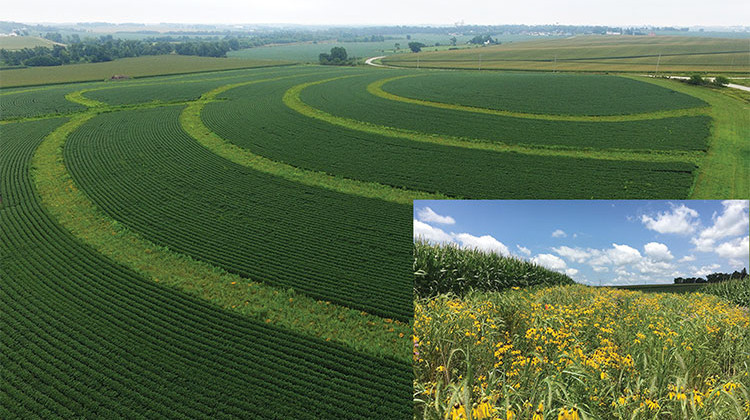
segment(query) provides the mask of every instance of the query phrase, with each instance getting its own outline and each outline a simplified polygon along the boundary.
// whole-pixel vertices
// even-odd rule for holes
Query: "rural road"
[[[375,60],[381,59],[387,56],[376,56],[378,57],[374,57],[368,58],[365,62],[365,64],[377,67],[391,67],[389,66],[388,66],[372,62]]]
[[[725,85],[728,87],[742,90],[750,92],[750,87],[736,84],[730,84],[732,83]],[[667,78],[673,79],[688,80],[689,78],[690,77],[678,76],[671,76]],[[714,78],[708,77],[710,78],[705,78],[712,81],[713,81]],[[652,77],[654,76],[649,76]]]

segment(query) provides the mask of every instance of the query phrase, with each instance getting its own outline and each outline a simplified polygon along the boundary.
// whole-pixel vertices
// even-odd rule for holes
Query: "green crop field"
[[[673,73],[704,72],[723,74],[740,73],[747,74],[750,69],[750,53],[747,39],[662,36],[579,36],[563,39],[530,41],[475,49],[407,54],[389,57],[383,60],[385,64],[403,67],[523,70],[619,72]]]
[[[197,65],[141,65],[138,75],[192,71],[203,72],[110,82],[62,83],[73,75],[35,79],[48,85],[0,88],[0,214],[4,226],[0,233],[0,353],[0,418],[58,417],[295,418],[409,418],[412,414],[413,277],[411,200],[445,198],[626,198],[745,197],[747,163],[741,159],[747,125],[741,101],[714,89],[665,80],[600,76],[590,79],[599,89],[641,96],[616,103],[599,98],[586,105],[588,77],[546,74],[477,76],[460,72],[312,66],[281,66],[208,72],[195,57],[183,57]],[[450,101],[439,88],[474,83],[488,87],[507,80],[512,84],[548,86],[551,101],[544,103],[544,89],[535,89],[535,103],[524,104],[516,98],[478,100],[466,89]],[[501,289],[514,284],[508,276],[487,276],[482,283]],[[508,264],[510,276],[535,268]],[[563,98],[576,92],[577,100],[566,110]],[[410,92],[409,80],[422,84]]]
[[[627,116],[597,119],[573,116],[568,120],[557,120],[557,115],[551,115],[538,109],[532,114],[516,111],[492,113],[492,108],[462,107],[444,103],[418,100],[402,100],[392,94],[391,83],[411,81],[433,86],[433,91],[445,95],[457,90],[457,97],[465,90],[442,84],[445,74],[441,72],[398,79],[384,84],[381,97],[373,93],[373,83],[382,83],[383,77],[377,73],[338,80],[311,86],[301,92],[301,100],[309,105],[335,115],[379,125],[463,138],[469,137],[495,143],[588,148],[705,150],[708,135],[709,119],[698,109],[708,104],[695,98],[672,91],[676,103],[691,107],[690,111],[660,114],[634,103],[632,108],[639,114],[649,114],[632,121],[625,121]],[[522,81],[510,76],[518,88],[516,96],[520,96],[520,90],[539,84],[537,80],[556,79],[558,75],[537,75]],[[660,89],[653,85],[617,77],[608,77],[614,86],[631,83],[646,92]],[[566,101],[565,91],[553,90],[547,93],[546,102],[561,109]],[[490,74],[481,78],[485,83],[502,84],[506,82],[504,74]],[[577,75],[570,89],[586,87],[588,76]],[[472,74],[449,74],[471,86]],[[335,96],[328,94],[332,89],[342,93]],[[609,105],[620,114],[624,109]]]
[[[55,83],[62,83],[106,80],[115,75],[122,75],[132,78],[144,77],[157,75],[189,73],[260,67],[278,65],[280,61],[268,60],[248,60],[175,55],[164,56],[145,56],[133,58],[127,58],[101,63],[92,63],[47,67],[37,67],[3,70],[0,81],[0,87],[10,87],[40,85]]]
[[[483,72],[453,74],[442,72],[423,77],[396,79],[383,86],[383,90],[392,94],[415,99],[526,113],[573,115],[613,115],[639,113],[706,106],[705,102],[693,97],[663,88],[620,77],[600,75],[581,75],[557,73],[553,75],[534,73],[504,73],[498,74]]]

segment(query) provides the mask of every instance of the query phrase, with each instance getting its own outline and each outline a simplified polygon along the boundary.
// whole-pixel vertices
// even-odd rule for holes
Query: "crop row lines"
[[[264,186],[256,184],[267,175],[258,176],[257,171],[237,173],[233,167],[222,168],[223,160],[201,146],[182,132],[178,122],[178,109],[163,109],[152,111],[130,111],[126,114],[102,116],[74,134],[66,147],[64,159],[75,181],[97,205],[116,219],[137,230],[148,239],[247,278],[261,279],[273,285],[294,288],[317,299],[333,301],[380,315],[408,319],[406,308],[399,305],[397,313],[393,305],[407,295],[400,288],[401,281],[383,252],[393,248],[393,228],[388,225],[378,229],[382,234],[361,235],[362,227],[379,225],[382,214],[361,208],[358,223],[331,223],[329,213],[352,207],[357,201],[341,194],[319,195],[311,206],[305,191],[283,181]],[[341,258],[342,245],[328,244],[340,234],[343,242],[367,241],[347,248],[347,258]],[[277,205],[286,205],[286,213],[297,216],[280,217]],[[317,232],[321,226],[329,226],[325,238],[319,238]],[[360,205],[393,208],[385,204],[364,202]],[[196,174],[204,174],[201,180],[187,181]],[[343,279],[363,283],[354,287]],[[265,197],[272,192],[278,194],[276,198]],[[289,200],[284,204],[278,201],[283,196]],[[377,281],[363,281],[366,277]]]
[[[336,340],[360,350],[381,354],[405,357],[399,334],[408,335],[408,325],[387,323],[380,317],[363,314],[359,311],[334,304],[325,304],[299,293],[253,282],[204,262],[198,261],[152,242],[105,215],[75,186],[63,163],[62,148],[69,134],[95,116],[96,112],[80,115],[51,134],[35,155],[35,162],[37,185],[45,206],[61,224],[81,240],[108,257],[162,283],[180,286],[190,292],[201,295],[226,308],[237,308],[243,313],[256,317],[266,316],[277,325],[314,336]],[[206,296],[201,285],[211,285],[221,284],[233,291],[223,295]],[[364,345],[356,336],[370,336],[372,343]],[[353,331],[351,340],[341,331]],[[265,305],[270,305],[275,308],[272,313]],[[387,331],[393,326],[395,331]]]
[[[385,126],[334,115],[306,104],[301,100],[300,95],[305,88],[342,78],[336,77],[297,85],[286,91],[283,98],[284,102],[287,106],[303,115],[353,130],[391,137],[409,139],[414,141],[438,144],[448,146],[496,152],[511,152],[529,155],[546,156],[556,156],[618,161],[671,162],[679,162],[698,163],[705,153],[694,151],[674,151],[576,148],[559,146],[516,145],[445,135],[430,134],[399,128]]]
[[[383,90],[383,85],[396,80],[422,75],[403,75],[382,79],[371,83],[366,87],[367,91],[373,95],[384,99],[416,105],[452,110],[517,118],[556,121],[616,122],[636,121],[676,117],[704,115],[708,112],[708,107],[696,107],[684,109],[657,111],[620,115],[602,115],[598,116],[582,115],[568,115],[533,113],[528,113],[495,109],[470,106],[417,99],[400,96]]]

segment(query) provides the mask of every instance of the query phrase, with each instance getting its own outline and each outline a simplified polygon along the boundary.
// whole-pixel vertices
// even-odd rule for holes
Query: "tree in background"
[[[417,53],[421,51],[422,47],[423,47],[427,46],[423,43],[419,42],[409,42],[408,45],[412,52]]]
[[[319,56],[319,60],[320,64],[325,65],[354,65],[354,58],[349,58],[345,48],[341,47],[334,47],[330,49],[330,53],[321,53]]]

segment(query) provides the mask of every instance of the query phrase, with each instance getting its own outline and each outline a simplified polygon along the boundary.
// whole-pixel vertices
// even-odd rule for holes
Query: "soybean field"
[[[746,186],[734,176],[747,168],[724,157],[736,155],[738,145],[725,135],[739,120],[726,117],[737,101],[709,89],[640,77],[454,72],[312,66],[279,66],[151,77],[113,82],[64,83],[0,89],[0,218],[0,365],[0,418],[141,417],[200,418],[409,418],[412,414],[413,283],[412,200],[435,198],[655,198],[718,197],[717,188],[732,188],[724,198],[744,195]],[[516,97],[526,90],[528,101]]]

